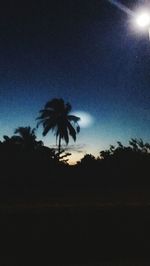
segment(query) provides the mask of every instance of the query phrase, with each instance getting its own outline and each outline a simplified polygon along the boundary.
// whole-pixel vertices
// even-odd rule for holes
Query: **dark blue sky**
[[[82,128],[75,147],[78,151],[73,157],[81,156],[86,152],[97,154],[100,150],[105,148],[119,140],[125,143],[132,137],[142,138],[148,142],[150,138],[150,43],[146,32],[141,33],[135,30],[130,17],[112,5],[106,0],[64,0],[46,1],[30,1],[30,3],[12,1],[0,5],[0,117],[0,139],[4,135],[11,135],[16,127],[21,126],[36,125],[35,119],[38,115],[38,111],[42,108],[47,101],[55,97],[63,97],[65,101],[69,101],[72,105],[74,110],[79,110],[87,112],[93,116],[95,122],[87,129]],[[138,5],[147,5],[147,1],[133,1],[121,1],[134,11]],[[56,142],[51,133],[45,139],[45,143],[52,145]],[[41,138],[41,133],[39,129],[37,137]]]

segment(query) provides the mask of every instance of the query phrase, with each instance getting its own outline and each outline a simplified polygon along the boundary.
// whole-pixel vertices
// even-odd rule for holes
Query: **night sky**
[[[97,155],[100,150],[108,148],[110,144],[114,144],[119,140],[125,145],[130,138],[141,138],[145,141],[150,141],[150,43],[147,32],[141,32],[133,26],[132,18],[106,0],[52,0],[44,1],[17,2],[10,1],[0,5],[0,140],[5,135],[11,136],[16,128],[20,126],[27,126],[36,127],[35,119],[47,101],[53,98],[63,98],[66,102],[70,102],[74,111],[83,111],[89,113],[93,118],[93,123],[88,128],[82,128],[76,142],[70,141],[70,149],[73,154],[71,160],[76,160],[82,157],[86,153]],[[134,11],[141,5],[147,5],[148,1],[133,1],[120,1]],[[46,145],[55,145],[55,138],[50,132],[44,140],[41,136],[42,128],[37,131],[38,138],[43,139]]]

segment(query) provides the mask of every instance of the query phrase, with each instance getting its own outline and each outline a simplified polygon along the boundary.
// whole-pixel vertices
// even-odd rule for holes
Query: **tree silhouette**
[[[68,145],[69,141],[69,135],[74,139],[72,140],[76,141],[76,134],[79,133],[80,129],[78,122],[80,118],[76,116],[70,114],[72,108],[70,104],[68,103],[65,104],[63,99],[61,99],[55,98],[50,101],[47,102],[44,108],[45,109],[40,110],[40,116],[37,118],[39,121],[37,125],[38,127],[41,123],[43,126],[43,136],[48,135],[46,134],[50,131],[54,132],[54,133],[56,137],[56,145],[58,139],[58,152],[60,155],[61,149],[61,140],[64,140]]]
[[[29,150],[33,150],[38,148],[39,147],[43,146],[43,142],[41,141],[37,141],[36,138],[35,132],[35,128],[31,129],[31,127],[30,126],[26,127],[18,127],[15,131],[14,133],[18,135],[12,137],[12,140],[15,140],[13,141],[21,145],[22,145],[23,148]]]
[[[83,158],[81,158],[81,159],[78,163],[77,161],[78,166],[80,164],[81,165],[88,166],[95,163],[96,162],[96,158],[91,154],[85,154]]]

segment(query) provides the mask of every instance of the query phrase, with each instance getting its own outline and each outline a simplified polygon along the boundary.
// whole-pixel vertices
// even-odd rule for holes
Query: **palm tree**
[[[42,124],[43,126],[43,136],[44,136],[50,131],[54,132],[54,133],[56,137],[56,145],[58,139],[58,154],[62,153],[61,152],[61,140],[64,140],[68,145],[69,141],[69,135],[74,139],[72,140],[76,141],[76,134],[79,133],[80,129],[78,122],[80,119],[79,117],[70,114],[72,108],[70,104],[68,103],[65,104],[63,99],[54,98],[46,103],[44,109],[40,110],[40,116],[37,118],[39,121],[37,125]]]
[[[31,129],[31,127],[29,126],[27,127],[18,127],[15,131],[14,133],[18,135],[17,136],[13,136],[14,141],[18,142],[19,145],[20,143],[23,147],[24,148],[30,150],[28,149],[32,150],[42,146],[43,144],[43,142],[41,141],[37,141],[36,138],[35,132],[35,128]]]

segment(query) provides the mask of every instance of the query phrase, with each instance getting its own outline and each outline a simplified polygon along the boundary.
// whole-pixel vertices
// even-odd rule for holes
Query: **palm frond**
[[[60,110],[64,109],[65,103],[64,105],[64,100],[60,98],[60,99],[55,98],[52,100],[47,102],[45,106],[45,109],[49,108],[48,109],[56,110]]]
[[[80,131],[80,126],[78,125],[76,129],[77,129],[77,133],[81,132]]]
[[[66,114],[70,113],[72,109],[72,107],[70,103],[67,103],[65,107],[66,111]]]
[[[69,121],[71,121],[75,123],[79,122],[80,121],[80,117],[78,117],[74,115],[68,115],[67,117]]]
[[[68,122],[67,125],[69,132],[70,136],[72,137],[75,142],[76,140],[76,132],[74,128],[71,124],[72,123]]]
[[[46,127],[45,125],[42,135],[45,136],[46,136],[49,131],[50,131],[50,127],[47,125]]]
[[[65,141],[67,145],[69,142],[69,138],[67,126],[64,124],[61,131],[62,131],[62,137]]]

